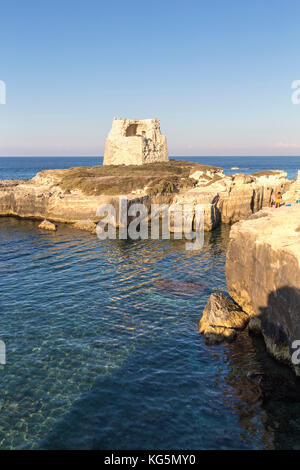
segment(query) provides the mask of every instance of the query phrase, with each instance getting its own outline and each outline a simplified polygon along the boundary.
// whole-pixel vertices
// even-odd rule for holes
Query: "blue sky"
[[[83,156],[103,155],[105,139],[110,128],[113,117],[128,117],[138,119],[157,117],[161,119],[161,130],[167,136],[170,155],[300,155],[300,106],[291,103],[291,82],[300,78],[299,41],[299,2],[286,0],[194,0],[108,1],[84,0],[13,1],[1,3],[0,43],[1,47],[0,77],[7,85],[7,104],[0,106],[0,155]]]

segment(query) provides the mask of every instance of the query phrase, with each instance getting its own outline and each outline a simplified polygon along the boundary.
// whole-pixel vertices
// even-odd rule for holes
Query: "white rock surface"
[[[106,141],[103,165],[140,165],[148,163],[168,161],[168,150],[166,137],[160,133],[160,123],[159,119],[136,120],[119,118],[115,118]]]
[[[297,178],[291,185],[289,191],[288,191],[284,194],[283,195],[283,201],[287,204],[293,204],[298,200],[300,200],[300,171],[299,169]]]

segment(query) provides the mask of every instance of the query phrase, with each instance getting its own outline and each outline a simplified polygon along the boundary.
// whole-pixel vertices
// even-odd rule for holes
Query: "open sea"
[[[60,224],[56,233],[39,231],[37,221],[1,217],[0,222],[0,339],[5,342],[7,365],[0,365],[0,449],[300,449],[300,387],[292,372],[269,357],[260,338],[251,336],[245,330],[234,343],[208,347],[198,332],[198,323],[209,296],[215,290],[226,291],[224,265],[230,226],[222,226],[211,233],[206,233],[204,248],[196,252],[185,250],[185,242],[180,240],[113,240],[101,241],[94,235]],[[29,179],[42,169],[99,165],[103,158],[56,157],[50,158],[0,158],[0,179]],[[227,174],[237,172],[231,168],[238,165],[240,172],[250,173],[265,169],[284,169],[290,179],[295,178],[300,167],[300,157],[184,157],[184,159],[222,166]]]

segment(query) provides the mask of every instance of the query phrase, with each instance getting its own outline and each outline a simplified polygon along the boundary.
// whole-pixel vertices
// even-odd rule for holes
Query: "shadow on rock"
[[[260,307],[258,315],[251,318],[249,324],[249,330],[255,334],[262,334],[268,352],[278,360],[291,366],[294,370],[296,375],[300,375],[300,368],[298,364],[300,361],[300,351],[297,356],[297,347],[299,351],[300,342],[298,345],[294,342],[300,341],[300,319],[299,315],[300,307],[300,289],[292,287],[284,286],[269,294],[266,306]]]

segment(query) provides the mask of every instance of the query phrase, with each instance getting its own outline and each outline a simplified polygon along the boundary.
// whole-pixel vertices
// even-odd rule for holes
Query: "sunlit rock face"
[[[234,300],[250,317],[249,327],[252,331],[261,333],[264,338],[268,351],[279,360],[289,363],[300,376],[300,367],[293,362],[293,343],[300,340],[300,208],[300,204],[294,204],[290,207],[272,208],[264,209],[253,216],[232,226],[227,253],[226,268],[227,287],[230,295]]]
[[[293,181],[293,182],[290,186],[289,190],[283,195],[283,201],[287,204],[291,203],[292,204],[296,202],[294,201],[300,200],[300,171],[299,169],[297,179]]]
[[[213,292],[210,297],[199,323],[199,332],[203,334],[208,344],[212,344],[219,343],[225,340],[232,341],[236,336],[238,330],[242,330],[246,325],[248,321],[248,315],[230,301],[223,292]]]
[[[57,226],[53,223],[47,220],[47,219],[43,219],[45,220],[41,223],[40,223],[38,227],[41,229],[51,231],[55,231],[57,230]]]
[[[73,223],[90,219],[93,224],[100,220],[95,214],[100,204],[113,204],[118,214],[119,196],[125,195],[130,203],[144,203],[149,211],[150,204],[163,204],[183,206],[188,205],[192,206],[189,215],[189,220],[195,229],[197,206],[201,205],[204,211],[204,230],[211,231],[221,223],[231,224],[247,218],[269,204],[271,193],[281,191],[284,196],[292,183],[284,177],[284,172],[267,172],[267,177],[260,181],[261,176],[240,174],[232,175],[224,175],[222,168],[188,162],[171,161],[142,166],[105,166],[72,168],[67,170],[42,170],[31,180],[14,180],[0,181],[0,216],[8,215],[29,218],[42,219],[46,218],[53,221]],[[94,230],[94,226],[82,222],[80,227]],[[179,231],[174,225],[170,212],[171,231]],[[188,168],[183,171],[187,164]]]
[[[166,137],[160,133],[160,123],[159,119],[136,120],[119,118],[115,118],[106,141],[103,165],[142,165],[147,163],[160,162],[164,162],[168,161],[168,150]]]
[[[271,171],[261,172],[251,175],[240,173],[233,175],[224,175],[222,169],[218,168],[214,168],[203,171],[197,171],[189,176],[195,181],[195,187],[186,191],[182,192],[175,196],[174,201],[177,204],[202,204],[204,207],[205,220],[204,221],[204,227],[207,231],[212,230],[221,223],[232,224],[236,222],[247,218],[269,204],[270,200],[271,194],[280,191],[283,193],[289,188],[290,182],[286,177],[286,173],[282,171]]]

